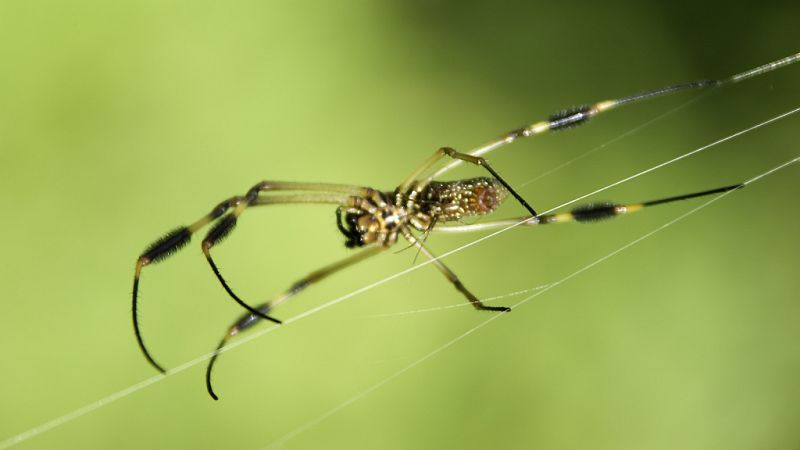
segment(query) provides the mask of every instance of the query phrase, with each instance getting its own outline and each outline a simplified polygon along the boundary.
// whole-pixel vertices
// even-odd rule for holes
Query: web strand
[[[127,397],[169,377],[209,360],[214,353],[210,352],[188,361],[170,370],[166,374],[153,376],[72,411],[0,442],[0,450],[5,450],[86,415],[123,398]],[[427,260],[402,271],[374,282],[295,316],[284,321],[284,327],[324,310],[343,301],[420,269],[438,260],[471,247],[525,223],[526,219],[491,233],[440,255],[436,258]],[[783,119],[800,111],[799,107],[679,156],[624,178],[584,195],[547,210],[541,214],[547,214],[624,183],[704,151],[715,146]],[[383,385],[479,329],[502,315],[496,315],[405,368],[346,403],[352,403]],[[225,353],[273,331],[279,328],[271,327],[244,336],[231,343],[219,353]],[[562,282],[590,268],[586,267],[555,284],[548,285],[516,305],[520,305],[548,291]],[[769,175],[788,165],[798,161],[797,158],[751,180],[745,184]],[[657,232],[686,216],[686,214],[653,232]],[[613,253],[615,254],[645,238],[644,237]],[[339,405],[337,411],[348,405]],[[325,417],[335,413],[335,411],[326,413]],[[717,196],[713,201],[729,194]]]

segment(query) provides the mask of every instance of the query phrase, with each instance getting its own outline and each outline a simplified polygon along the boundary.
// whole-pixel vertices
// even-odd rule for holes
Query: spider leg
[[[462,160],[478,166],[484,167],[490,174],[502,184],[523,207],[528,210],[533,217],[537,216],[536,211],[493,169],[484,158],[458,152],[450,147],[445,147],[440,149],[448,156],[457,160]]]
[[[426,228],[419,240],[421,245],[418,249],[418,251],[415,255],[413,263],[415,263],[421,251],[421,246],[425,246],[424,245],[431,232],[437,224],[437,219],[435,215],[431,220],[429,224]]]
[[[143,354],[150,364],[163,374],[167,371],[153,357],[145,345],[141,331],[138,316],[138,297],[141,272],[144,267],[164,260],[188,244],[193,234],[217,219],[216,225],[212,227],[204,242],[211,238],[212,244],[218,242],[230,232],[235,224],[235,215],[232,220],[230,215],[222,216],[231,209],[240,214],[243,209],[251,204],[308,203],[313,199],[294,196],[270,197],[270,201],[264,201],[253,194],[255,187],[245,196],[234,196],[219,203],[207,214],[188,226],[182,226],[172,230],[159,239],[149,245],[139,257],[136,262],[132,294],[132,313],[133,325],[137,342]],[[314,190],[339,193],[339,195],[329,194],[324,198],[316,198],[324,203],[348,202],[349,197],[364,194],[374,195],[372,189],[346,185],[318,183],[262,182],[257,185],[259,192],[273,190],[291,190],[295,191]],[[234,300],[251,313],[260,316],[265,319],[280,323],[277,319],[272,318],[245,303],[234,294],[224,281],[209,255],[206,255],[214,271]],[[206,243],[202,246],[206,252]]]
[[[218,204],[207,214],[189,226],[181,226],[169,232],[161,238],[149,245],[136,261],[132,298],[132,309],[133,325],[138,344],[142,352],[150,364],[162,373],[167,371],[154,360],[144,343],[138,320],[138,293],[139,281],[142,269],[146,266],[163,261],[186,245],[190,240],[192,235],[198,230],[220,217],[233,206],[242,201],[243,197],[231,197]]]
[[[647,207],[700,197],[727,192],[733,190],[743,188],[745,184],[737,184],[704,191],[637,203],[620,204],[608,202],[591,203],[578,206],[567,212],[540,215],[536,217],[523,217],[466,225],[438,226],[432,231],[439,232],[470,232],[507,227],[517,224],[528,226],[573,222],[590,223],[613,218],[621,215],[640,211]]]
[[[253,188],[244,199],[231,212],[220,219],[209,231],[202,243],[202,250],[211,269],[222,286],[231,298],[246,309],[252,314],[280,325],[280,321],[269,316],[250,306],[235,293],[222,275],[211,254],[211,248],[227,237],[237,224],[238,218],[249,206],[263,206],[279,204],[307,204],[311,203],[320,204],[336,204],[349,206],[358,201],[361,197],[343,194],[319,193],[299,194],[268,196],[259,196],[257,189],[261,184]]]
[[[800,61],[800,52],[772,62],[750,70],[719,79],[699,80],[663,87],[627,96],[569,108],[555,113],[545,120],[515,129],[507,133],[500,138],[468,152],[471,156],[480,156],[501,147],[512,143],[520,138],[529,137],[551,131],[563,130],[583,124],[595,116],[623,105],[641,102],[675,93],[693,90],[710,90],[726,85],[740,82],[795,63]],[[443,167],[428,177],[427,182],[451,170],[465,160],[459,159]]]
[[[445,276],[454,286],[460,292],[465,296],[475,309],[480,310],[506,312],[512,310],[508,307],[498,306],[486,306],[473,294],[467,289],[455,274],[424,246],[422,242],[412,235],[410,231],[404,228],[403,235],[410,243],[418,247],[420,251],[426,255],[432,262]]]
[[[240,317],[227,331],[224,337],[222,338],[209,361],[206,372],[206,384],[208,392],[214,400],[219,400],[212,387],[211,378],[212,369],[221,351],[229,340],[240,333],[256,324],[262,316],[267,314],[277,306],[310,286],[339,271],[377,254],[387,248],[379,245],[374,245],[365,248],[361,251],[339,261],[312,272],[296,282],[287,290],[277,296],[272,300],[258,306],[259,315],[251,314],[246,314]]]

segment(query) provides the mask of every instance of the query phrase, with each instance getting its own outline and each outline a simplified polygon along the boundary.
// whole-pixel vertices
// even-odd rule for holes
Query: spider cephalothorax
[[[408,215],[404,207],[388,203],[388,193],[374,192],[372,196],[351,198],[352,206],[345,209],[341,207],[336,209],[337,221],[337,226],[346,239],[345,246],[349,248],[356,248],[371,244],[375,244],[387,247],[392,245],[397,241],[398,233],[403,226],[407,223]]]
[[[358,248],[379,241],[382,235],[387,234],[384,226],[376,215],[363,210],[346,212],[342,218],[341,207],[337,211],[337,224],[339,229],[346,238],[345,245],[348,248]]]

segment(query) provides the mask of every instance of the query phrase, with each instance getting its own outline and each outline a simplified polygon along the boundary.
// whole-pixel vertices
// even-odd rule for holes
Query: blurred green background
[[[468,149],[562,108],[693,79],[726,76],[799,51],[798,2],[596,3],[420,1],[366,2],[23,1],[0,1],[0,194],[3,206],[0,321],[3,367],[0,386],[0,442],[156,375],[136,346],[130,322],[130,290],[136,256],[161,233],[196,219],[225,197],[242,192],[262,179],[344,182],[390,189],[440,145]],[[749,449],[798,447],[800,413],[798,175],[796,164],[726,198],[494,321],[288,441],[285,448]],[[202,363],[19,444],[16,448],[263,448],[366,390],[488,318],[468,307],[389,317],[391,313],[464,303],[434,268],[427,266],[223,354],[214,374],[220,402],[210,401],[204,389]],[[799,65],[705,95],[687,94],[621,109],[576,130],[527,140],[490,155],[494,165],[538,210],[545,210],[800,105]],[[557,281],[696,206],[698,201],[667,206],[608,223],[510,231],[444,259],[478,297],[492,297]],[[216,255],[232,286],[253,303],[269,298],[305,273],[347,255],[330,206],[281,207],[249,213]],[[197,237],[184,252],[142,273],[141,317],[146,340],[159,362],[174,368],[213,349],[226,327],[242,312],[224,293],[205,264]],[[791,117],[599,195],[594,200],[639,201],[740,182],[800,155],[796,132],[800,117]],[[306,291],[274,314],[285,320],[413,265],[414,250],[382,255]],[[537,177],[668,112],[673,113],[544,178]],[[427,244],[441,254],[478,236],[432,236]],[[500,214],[521,215],[521,208],[509,201]],[[481,172],[463,167],[453,177],[477,176]],[[515,304],[520,295],[496,303]]]

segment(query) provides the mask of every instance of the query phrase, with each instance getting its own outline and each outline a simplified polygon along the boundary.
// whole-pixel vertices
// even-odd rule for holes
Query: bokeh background
[[[10,438],[155,376],[136,346],[130,322],[130,290],[136,256],[162,232],[197,219],[215,203],[266,178],[351,183],[390,189],[442,144],[465,150],[566,107],[693,79],[725,76],[800,51],[797,2],[610,3],[415,1],[261,2],[4,0],[0,5],[0,194],[2,200],[0,441]],[[264,448],[300,428],[284,448],[456,448],[623,449],[796,448],[800,439],[800,353],[798,164],[730,196],[543,294],[361,397],[367,390],[488,318],[468,307],[404,315],[386,315],[464,302],[433,267],[423,268],[274,331],[223,355],[214,374],[220,402],[207,398],[201,363],[15,445],[14,449],[91,448]],[[524,141],[490,155],[495,167],[542,211],[799,106],[800,65],[705,95],[684,94],[622,109],[575,130]],[[479,297],[493,297],[558,281],[701,203],[669,205],[607,223],[509,231],[444,259]],[[253,303],[264,300],[314,268],[346,256],[330,206],[279,207],[251,212],[215,255],[232,285]],[[240,310],[224,293],[205,264],[197,237],[187,249],[163,264],[143,270],[141,316],[146,340],[161,363],[173,368],[210,351]],[[640,201],[743,181],[799,155],[796,115],[598,195],[593,200]],[[285,320],[413,265],[415,251],[386,253],[308,290],[275,313]],[[429,247],[441,254],[478,236],[431,236]],[[546,176],[540,176],[611,140],[612,144]],[[521,215],[521,208],[509,201],[500,215]],[[311,422],[349,400],[356,400],[319,422]],[[463,167],[453,177],[477,176],[481,172]],[[495,302],[514,305],[522,295]]]

